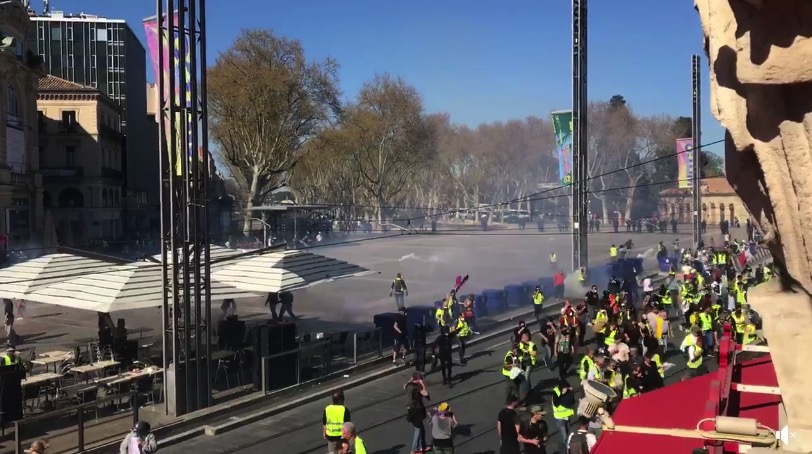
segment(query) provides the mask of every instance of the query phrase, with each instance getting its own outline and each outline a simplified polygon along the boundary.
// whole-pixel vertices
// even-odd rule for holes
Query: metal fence
[[[103,404],[113,404],[127,401],[132,406],[126,411],[132,414],[133,425],[139,418],[139,395],[137,391],[130,392],[112,395],[104,398],[80,404],[62,409],[58,409],[34,416],[27,416],[20,420],[14,422],[14,433],[15,453],[20,454],[24,453],[24,446],[51,433],[61,426],[68,428],[75,427],[76,437],[74,452],[84,452],[87,442],[86,435],[87,417],[94,418],[98,421],[98,411]],[[100,440],[90,440],[91,443],[109,438],[110,434],[105,432]],[[60,446],[60,449],[66,449],[68,446]],[[72,433],[73,429],[67,433]]]
[[[266,393],[278,391],[322,378],[382,357],[383,353],[382,337],[380,327],[360,332],[344,332],[328,334],[321,338],[300,343],[297,349],[260,358],[261,376],[261,390]]]

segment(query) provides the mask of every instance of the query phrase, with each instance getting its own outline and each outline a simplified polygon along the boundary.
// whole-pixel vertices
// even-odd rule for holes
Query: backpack
[[[570,343],[570,339],[562,336],[562,337],[558,342],[558,353],[568,354],[571,353]]]
[[[568,454],[589,454],[589,448],[585,432],[579,430],[573,433],[570,437],[568,445]]]

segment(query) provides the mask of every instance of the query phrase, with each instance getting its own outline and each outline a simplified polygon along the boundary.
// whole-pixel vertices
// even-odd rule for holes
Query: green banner
[[[563,185],[572,185],[572,154],[573,132],[573,118],[572,111],[558,111],[551,114],[553,123],[556,142],[556,149],[559,160],[559,178]]]

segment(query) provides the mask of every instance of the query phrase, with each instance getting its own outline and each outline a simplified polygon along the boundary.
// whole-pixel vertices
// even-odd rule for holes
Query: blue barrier
[[[374,315],[373,320],[376,327],[382,329],[380,330],[383,345],[386,346],[394,344],[394,332],[393,327],[395,323],[397,315],[396,313],[383,313]],[[407,334],[409,328],[407,325]]]
[[[474,302],[474,308],[475,316],[478,318],[488,315],[488,311],[486,303],[486,298],[482,295],[476,295]]]
[[[662,272],[669,272],[671,268],[671,261],[668,257],[663,259],[658,259],[659,270]]]
[[[535,289],[535,287],[541,285],[539,280],[534,280],[536,281],[526,281],[521,284],[524,286],[525,291],[528,296],[532,294]]]
[[[548,297],[552,295],[554,291],[553,278],[551,277],[541,277],[539,281],[543,291],[545,293],[545,297]]]
[[[488,313],[492,315],[502,312],[504,309],[503,290],[489,289],[481,292],[486,300],[486,305]]]
[[[507,306],[517,306],[524,305],[527,301],[527,296],[525,291],[525,287],[520,285],[509,285],[504,287],[505,301]]]

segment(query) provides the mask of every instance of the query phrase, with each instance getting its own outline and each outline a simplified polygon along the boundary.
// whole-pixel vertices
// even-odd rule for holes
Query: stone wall
[[[714,115],[728,131],[726,138],[726,173],[730,182],[765,233],[776,262],[791,279],[783,284],[804,289],[807,294],[812,294],[812,158],[810,143],[812,139],[812,11],[812,2],[805,0],[694,0],[702,22],[706,49],[710,60],[711,106]]]

